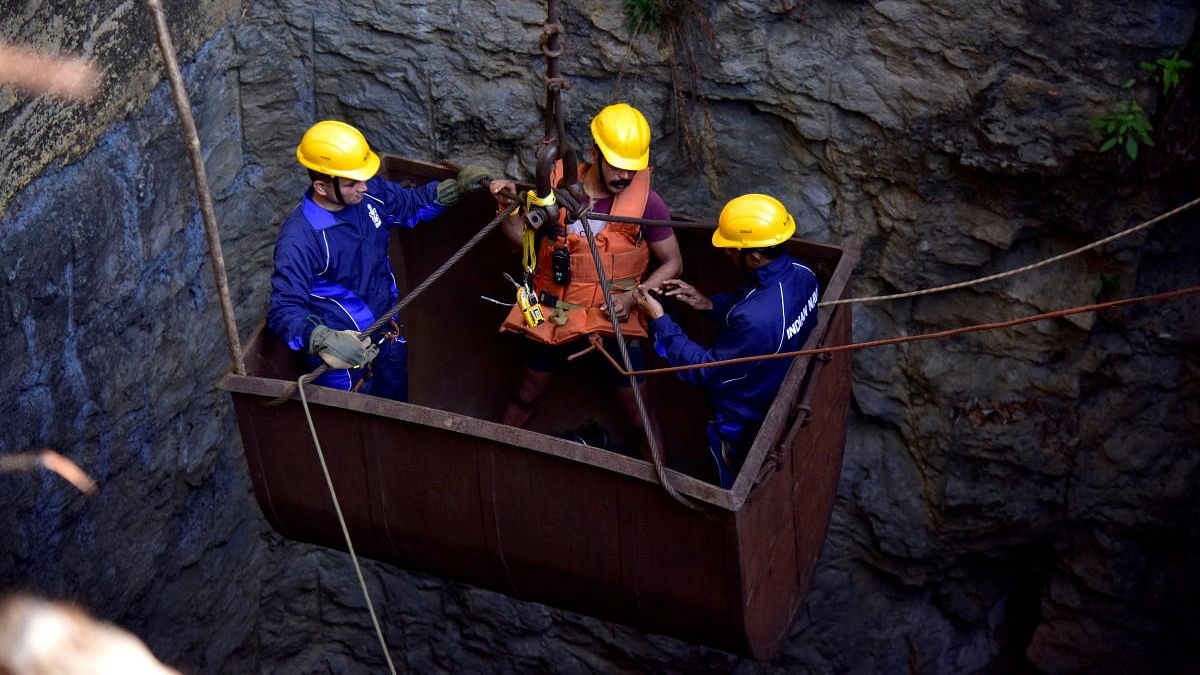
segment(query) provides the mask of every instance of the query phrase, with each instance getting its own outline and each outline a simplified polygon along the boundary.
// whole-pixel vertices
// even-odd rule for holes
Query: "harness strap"
[[[532,274],[537,261],[536,233],[533,229],[526,225],[522,232],[522,265],[527,276]]]

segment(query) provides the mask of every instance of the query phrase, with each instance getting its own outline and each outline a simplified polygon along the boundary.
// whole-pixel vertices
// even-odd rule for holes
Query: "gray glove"
[[[465,193],[482,187],[484,181],[491,180],[491,173],[487,168],[477,165],[467,165],[460,169],[455,179],[446,179],[438,183],[436,201],[444,206],[450,206],[456,203]]]
[[[363,366],[374,358],[378,353],[378,346],[373,344],[366,338],[359,339],[356,332],[352,330],[335,331],[323,325],[317,325],[312,332],[310,339],[309,353],[318,356],[331,368],[340,369],[358,368]]]

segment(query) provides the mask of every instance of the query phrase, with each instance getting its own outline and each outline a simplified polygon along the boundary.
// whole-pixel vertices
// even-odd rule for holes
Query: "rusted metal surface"
[[[666,460],[672,485],[704,508],[694,512],[672,501],[658,483],[652,466],[641,459],[564,440],[553,435],[592,419],[633,449],[637,447],[600,363],[573,363],[561,373],[528,431],[496,423],[522,364],[519,339],[497,332],[506,309],[477,300],[481,293],[507,298],[501,273],[520,265],[498,236],[485,241],[451,273],[404,311],[410,346],[412,403],[401,403],[312,386],[308,398],[356,549],[368,557],[668,635],[767,660],[778,650],[805,595],[827,529],[841,463],[849,389],[849,355],[795,361],[731,491],[709,484],[702,426],[707,410],[702,393],[669,376],[651,379],[648,404],[657,411],[668,438]],[[247,376],[227,374],[219,385],[232,394],[256,496],[267,520],[284,536],[336,548],[344,545],[298,401],[267,407],[299,375],[293,354],[259,330],[246,349]],[[488,205],[479,203],[479,213],[457,213],[401,235],[392,260],[403,259],[401,288],[419,281],[489,217]],[[690,276],[703,291],[732,286],[737,277],[700,231],[679,232]],[[793,252],[818,272],[825,300],[844,296],[855,255],[827,245],[792,241]],[[842,344],[850,338],[850,306],[821,309],[818,326],[805,346]],[[777,470],[760,471],[773,454]],[[798,413],[806,400],[812,414]]]

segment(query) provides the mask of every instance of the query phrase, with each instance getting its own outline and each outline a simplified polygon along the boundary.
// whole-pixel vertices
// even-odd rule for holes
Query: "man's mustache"
[[[611,187],[616,188],[622,189],[629,186],[632,181],[623,179],[617,179],[619,180],[614,180],[609,183]]]

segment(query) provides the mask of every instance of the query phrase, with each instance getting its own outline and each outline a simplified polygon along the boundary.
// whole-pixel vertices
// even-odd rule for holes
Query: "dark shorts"
[[[549,345],[531,340],[526,340],[526,364],[532,370],[542,373],[553,373],[561,369],[567,362],[569,356],[587,348],[590,344],[585,337],[570,343],[559,345]],[[639,340],[625,338],[626,347],[633,370],[643,370],[645,366],[645,359]],[[628,377],[618,372],[601,355],[589,354],[584,357],[604,360],[602,367],[608,374],[608,378],[613,385],[626,387],[630,385]],[[620,350],[614,337],[603,337],[604,348],[619,365],[623,363]],[[638,383],[645,382],[645,376],[638,376]]]

